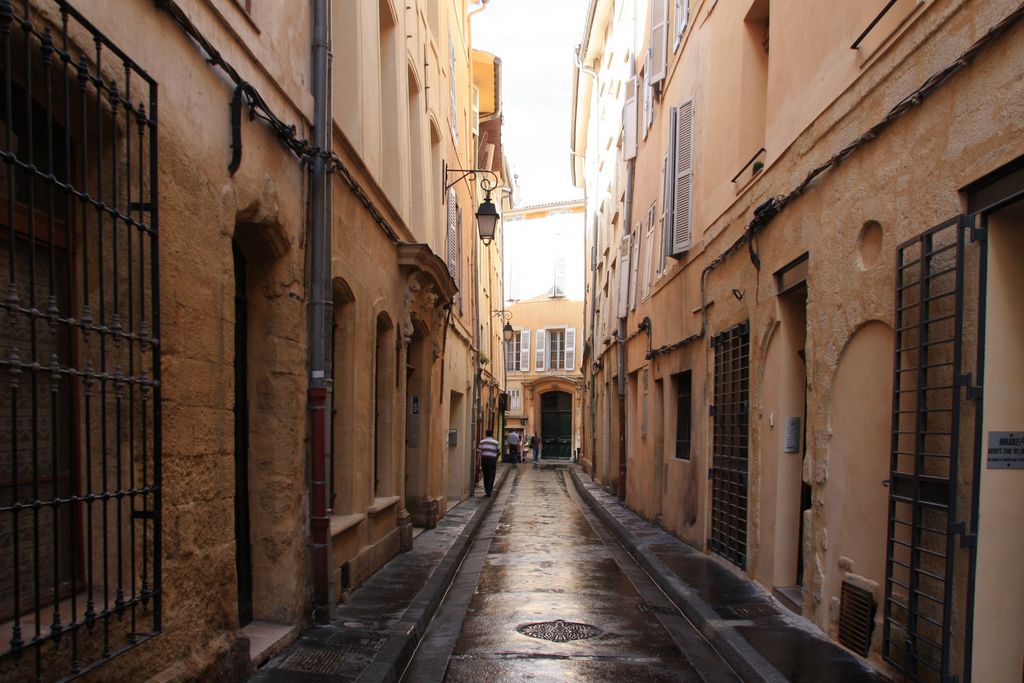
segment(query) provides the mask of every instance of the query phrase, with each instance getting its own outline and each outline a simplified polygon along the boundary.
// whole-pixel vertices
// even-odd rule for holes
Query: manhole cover
[[[569,622],[562,620],[532,623],[518,627],[517,631],[526,636],[557,642],[565,642],[592,638],[601,634],[600,630],[594,626],[587,624],[575,622]]]

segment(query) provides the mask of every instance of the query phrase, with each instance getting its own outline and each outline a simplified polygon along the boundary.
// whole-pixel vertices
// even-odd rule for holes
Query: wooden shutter
[[[674,152],[674,173],[672,242],[670,255],[675,256],[689,249],[692,242],[692,207],[694,120],[694,100],[692,99],[678,108],[676,115],[676,128]]]
[[[576,332],[575,328],[566,328],[565,335],[565,352],[564,356],[565,360],[563,369],[570,371],[575,371],[575,342]]]
[[[626,160],[635,158],[637,153],[637,79],[634,75],[626,83],[626,92],[623,116],[624,139],[623,154]]]
[[[654,232],[654,218],[655,208],[653,204],[649,209],[648,218],[648,225],[644,255],[643,272],[641,283],[642,287],[641,296],[641,300],[646,300],[649,295],[650,285],[652,270],[653,252]]]
[[[546,334],[546,330],[538,330],[536,341],[536,371],[542,371],[546,370],[545,340]]]
[[[530,336],[531,334],[529,330],[523,330],[520,332],[521,338],[521,345],[519,363],[517,370],[528,373],[530,365]]]
[[[456,235],[457,225],[457,206],[456,195],[454,189],[450,187],[448,196],[447,237],[446,241],[447,263],[449,272],[453,279],[456,279],[457,257],[457,239]]]
[[[652,85],[662,81],[666,75],[668,27],[668,0],[652,0],[651,7],[650,59],[648,67],[649,79]]]
[[[554,279],[552,291],[552,296],[561,297],[566,295],[565,287],[566,283],[566,259],[564,254],[557,254],[555,258]]]
[[[638,223],[633,234],[634,238],[632,246],[633,247],[630,268],[629,296],[631,309],[635,310],[638,285],[640,250],[642,238],[642,223]]]
[[[663,200],[665,218],[662,237],[662,247],[663,255],[673,255],[673,241],[675,208],[674,204],[675,168],[675,148],[678,108],[672,107],[669,111],[669,118],[668,143],[665,164],[664,195]]]
[[[630,241],[631,237],[628,233],[623,236],[621,240],[617,267],[619,272],[618,301],[617,317],[622,318],[626,318],[628,313],[628,306],[629,300],[628,295],[630,264]]]
[[[673,51],[677,49],[681,42],[682,35],[688,23],[689,15],[689,0],[675,0],[675,35]]]
[[[671,197],[672,179],[670,160],[670,156],[667,152],[663,160],[663,189],[660,239],[658,240],[659,248],[657,272],[660,274],[664,272],[666,264],[666,256],[668,251],[667,236],[671,232],[670,229],[671,224],[670,219],[671,212],[670,207]]]

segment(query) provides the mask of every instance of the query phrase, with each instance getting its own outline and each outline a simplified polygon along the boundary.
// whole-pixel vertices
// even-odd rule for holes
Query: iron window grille
[[[744,322],[712,338],[714,353],[714,385],[712,463],[710,470],[712,501],[711,534],[708,543],[710,548],[742,569],[746,569],[747,547],[749,416],[749,324]]]
[[[161,627],[160,515],[161,503],[160,372],[158,334],[156,82],[65,0],[0,1],[0,271],[4,274],[0,329],[0,601],[0,666],[18,677],[55,681],[79,676],[159,632]]]

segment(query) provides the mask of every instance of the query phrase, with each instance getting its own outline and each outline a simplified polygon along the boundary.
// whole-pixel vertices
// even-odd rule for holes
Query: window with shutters
[[[673,46],[673,51],[677,50],[681,42],[682,36],[689,22],[689,8],[690,0],[674,0],[675,36]]]
[[[638,285],[639,266],[642,230],[642,223],[637,223],[633,235],[632,251],[630,265],[629,298],[630,309],[635,310]]]
[[[671,196],[665,199],[670,208],[665,239],[665,246],[668,255],[677,258],[692,246],[692,207],[694,127],[694,100],[690,99],[679,107],[673,108],[669,111],[670,139],[670,169],[671,189]]]
[[[457,220],[458,208],[456,194],[454,188],[449,188],[448,195],[446,243],[446,259],[449,272],[454,280],[457,275],[457,262],[458,258],[457,237]]]
[[[553,281],[549,296],[556,298],[564,297],[566,289],[566,256],[562,253],[555,254],[554,263]]]
[[[565,360],[565,329],[553,329],[547,330],[548,336],[548,357],[549,361],[547,365],[549,369],[556,370],[564,368]]]
[[[449,31],[449,69],[450,101],[450,125],[452,134],[455,142],[458,142],[459,137],[458,124],[456,64],[456,56],[453,35]]]
[[[514,412],[521,411],[522,409],[522,397],[520,389],[509,389],[510,403],[510,410]]]
[[[618,300],[617,317],[626,319],[628,312],[629,263],[630,257],[630,243],[631,235],[627,233],[622,237],[617,264],[618,272]]]
[[[692,371],[686,371],[672,376],[672,383],[676,398],[675,443],[675,459],[691,460],[692,387]]]
[[[649,296],[652,273],[653,248],[654,240],[655,216],[656,203],[652,203],[648,210],[647,219],[647,230],[645,246],[645,250],[643,256],[643,275],[641,281],[641,297],[642,301],[646,301]]]
[[[626,83],[626,93],[623,114],[623,157],[627,160],[635,158],[637,151],[637,79],[634,75]]]
[[[650,38],[650,49],[648,65],[649,81],[651,85],[661,82],[666,77],[668,33],[668,6],[669,0],[652,0],[650,6],[651,17]]]
[[[518,330],[513,332],[512,340],[506,343],[506,367],[508,371],[513,372],[525,371],[528,370],[528,359],[529,331]]]
[[[547,335],[547,331],[542,329],[537,331],[536,340],[536,351],[535,370],[539,372],[543,371],[547,369],[546,341]]]
[[[754,0],[744,20],[742,40],[740,44],[742,70],[739,114],[738,141],[736,166],[739,170],[734,180],[738,188],[744,186],[760,172],[764,164],[762,153],[766,140],[768,83],[769,71],[770,0]]]
[[[650,79],[650,57],[651,51],[647,50],[647,58],[644,70],[643,95],[643,139],[647,139],[648,133],[653,121],[653,90]]]

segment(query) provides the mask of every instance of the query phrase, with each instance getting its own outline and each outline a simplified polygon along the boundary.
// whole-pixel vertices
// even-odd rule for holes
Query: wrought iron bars
[[[40,680],[64,679],[85,672],[160,630],[160,372],[158,334],[156,82],[64,0],[14,3],[0,0],[0,98],[0,247],[6,287],[0,306],[0,381],[7,389],[0,401],[0,661]]]
[[[712,505],[711,533],[708,542],[709,548],[735,564],[742,569],[746,569],[747,544],[749,418],[749,324],[744,322],[712,338],[715,357],[713,420],[713,458],[710,470]]]

